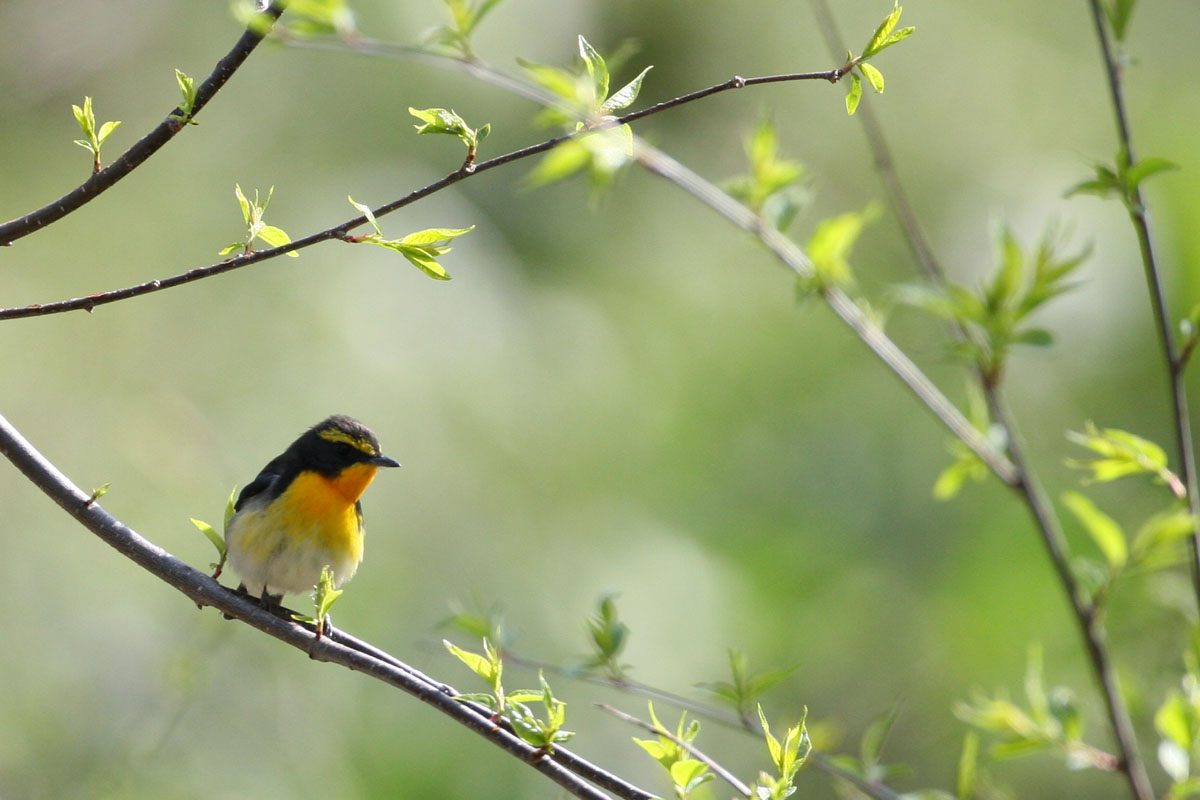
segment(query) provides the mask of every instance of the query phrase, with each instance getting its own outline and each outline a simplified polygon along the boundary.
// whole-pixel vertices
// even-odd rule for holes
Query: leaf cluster
[[[563,142],[548,153],[527,177],[529,185],[540,186],[561,180],[586,168],[594,189],[609,186],[617,172],[633,158],[633,134],[628,125],[615,125],[615,114],[636,102],[646,75],[652,67],[647,66],[632,80],[610,94],[610,69],[606,61],[581,34],[578,38],[578,52],[582,67],[572,71],[518,59],[521,65],[533,81],[560,101],[558,106],[547,107],[535,118],[543,127],[561,127],[573,132],[587,131],[586,135],[574,137]]]
[[[474,226],[459,229],[439,228],[421,230],[407,235],[399,239],[385,239],[371,209],[366,205],[358,203],[348,196],[349,203],[362,213],[375,230],[374,234],[363,236],[346,236],[346,241],[357,243],[370,243],[401,254],[412,264],[430,277],[439,280],[450,280],[451,277],[437,259],[453,250],[448,243],[454,239],[473,230]]]
[[[1052,335],[1045,329],[1025,326],[1026,319],[1046,302],[1071,288],[1068,278],[1090,253],[1087,249],[1071,256],[1060,256],[1054,230],[1045,233],[1034,252],[1028,255],[1024,253],[1011,230],[1005,226],[999,236],[998,265],[986,282],[976,291],[948,280],[941,286],[905,286],[898,289],[896,295],[899,301],[928,311],[961,327],[967,336],[955,346],[955,353],[975,364],[988,385],[995,385],[999,380],[1010,348],[1015,345],[1048,346],[1052,341]]]
[[[181,93],[181,101],[178,108],[178,112],[171,115],[177,126],[181,127],[186,124],[198,125],[192,118],[196,99],[196,91],[194,79],[179,70],[175,69],[176,80]]]
[[[100,157],[101,147],[110,135],[121,125],[121,121],[106,121],[97,128],[93,107],[93,102],[91,96],[85,96],[83,106],[72,105],[73,112],[79,126],[85,138],[74,140],[74,143],[87,150],[93,154],[93,173],[99,173],[102,169]]]
[[[1153,476],[1157,482],[1168,487],[1176,498],[1183,499],[1186,495],[1186,488],[1180,478],[1169,469],[1166,454],[1162,447],[1153,442],[1123,430],[1110,428],[1099,429],[1089,420],[1083,432],[1067,432],[1067,439],[1095,453],[1096,457],[1089,459],[1066,459],[1066,465],[1073,468],[1090,471],[1093,475],[1084,483],[1105,483],[1127,476],[1140,474]]]
[[[751,721],[751,713],[761,695],[769,689],[789,677],[799,668],[798,664],[783,668],[771,669],[751,674],[747,656],[739,650],[729,649],[728,653],[730,666],[731,680],[699,683],[697,687],[706,690],[733,707],[745,724]]]
[[[1170,486],[1172,496],[1169,506],[1145,520],[1131,538],[1127,535],[1120,523],[1098,508],[1092,500],[1079,492],[1067,491],[1062,496],[1063,505],[1073,514],[1102,556],[1101,563],[1079,556],[1072,564],[1083,588],[1090,592],[1094,602],[1103,605],[1116,579],[1122,576],[1160,570],[1180,562],[1184,556],[1184,542],[1196,529],[1196,518],[1181,504],[1187,493],[1182,481],[1168,469],[1165,451],[1155,443],[1120,429],[1099,429],[1089,421],[1083,433],[1069,432],[1067,438],[1097,455],[1087,460],[1066,459],[1066,465],[1092,472],[1085,484],[1110,482],[1129,475],[1152,475],[1155,481]]]
[[[502,1],[500,0],[483,0],[473,3],[468,0],[442,0],[450,16],[450,23],[436,28],[426,35],[426,43],[444,48],[452,54],[470,61],[476,57],[469,42],[475,30],[486,15]]]
[[[948,441],[947,448],[954,460],[940,473],[934,484],[932,492],[935,499],[945,501],[958,495],[966,481],[982,482],[992,474],[990,469],[975,452],[959,439],[955,438]],[[1006,452],[1008,443],[1007,434],[1003,426],[993,424],[985,396],[976,382],[968,382],[966,387],[967,399],[966,416],[976,429],[982,432],[995,451]]]
[[[721,184],[721,188],[755,213],[774,229],[783,231],[792,222],[806,198],[797,185],[806,178],[806,170],[800,162],[779,158],[778,136],[774,124],[764,115],[743,143],[749,167],[749,173],[726,180]]]
[[[649,715],[656,730],[660,732],[655,739],[646,740],[634,737],[633,741],[661,765],[668,774],[677,800],[688,800],[696,789],[713,778],[708,765],[692,756],[688,749],[679,743],[693,744],[700,730],[699,720],[687,721],[687,711],[682,712],[673,738],[667,734],[667,730],[657,717],[652,703],[648,703]]]
[[[316,634],[319,639],[324,634],[326,622],[331,608],[345,591],[336,588],[334,582],[334,574],[330,565],[324,565],[322,569],[318,582],[313,591],[314,616],[310,617],[305,615],[293,614],[292,618],[298,621],[308,623],[316,626]]]
[[[488,684],[491,693],[470,693],[458,695],[460,701],[478,703],[491,710],[494,715],[509,722],[514,732],[524,741],[532,746],[551,752],[556,744],[569,740],[575,734],[562,728],[565,723],[566,703],[558,699],[545,679],[543,672],[539,670],[539,689],[506,692],[502,684],[503,662],[499,652],[486,637],[483,641],[484,652],[480,654],[460,648],[445,639],[443,643],[452,654]],[[542,703],[544,718],[538,716],[529,704]]]
[[[876,29],[862,54],[856,57],[851,53],[847,53],[847,66],[851,68],[851,82],[845,101],[848,114],[854,115],[861,100],[863,88],[862,83],[864,78],[876,93],[883,93],[885,86],[885,81],[881,72],[868,61],[883,50],[905,39],[915,32],[915,27],[908,27],[897,30],[896,26],[904,9],[896,0],[893,10],[888,14]]]
[[[208,540],[218,552],[218,561],[209,565],[219,573],[227,558],[227,549],[225,537],[216,531],[214,527],[203,521],[193,517],[189,519],[193,524]],[[228,526],[235,512],[235,505],[238,488],[234,487],[228,498],[224,513],[223,522],[224,530],[228,531]]]
[[[827,218],[818,223],[806,244],[805,250],[812,264],[813,272],[811,276],[803,276],[798,279],[797,288],[798,296],[802,298],[814,293],[820,293],[830,287],[846,288],[855,285],[854,276],[849,260],[849,255],[865,227],[879,217],[881,212],[878,204],[871,201],[861,211],[849,212]]]
[[[1082,194],[1090,194],[1102,197],[1117,196],[1131,213],[1140,214],[1144,212],[1138,199],[1141,185],[1146,179],[1163,172],[1179,169],[1179,165],[1165,158],[1151,157],[1132,162],[1127,151],[1123,148],[1116,156],[1115,167],[1098,162],[1092,165],[1094,177],[1077,183],[1065,193],[1066,197]]]
[[[629,629],[619,618],[615,602],[615,595],[608,594],[601,597],[596,614],[587,620],[586,626],[593,652],[580,665],[580,669],[587,671],[600,669],[613,681],[619,683],[625,680],[628,666],[620,662],[619,657],[628,640]]]
[[[278,247],[291,243],[291,237],[280,228],[266,224],[264,214],[273,194],[274,186],[270,187],[266,198],[260,202],[259,194],[256,189],[253,202],[248,200],[239,185],[235,184],[235,196],[239,204],[246,228],[246,234],[244,240],[230,244],[219,251],[219,255],[228,255],[240,249],[246,254],[254,252],[253,243],[260,239],[270,247]],[[298,257],[299,253],[292,251],[285,254],[290,257]]]
[[[1083,741],[1084,721],[1073,692],[1069,688],[1060,686],[1047,691],[1044,686],[1042,650],[1039,645],[1032,645],[1029,650],[1024,686],[1026,702],[1023,706],[1009,699],[1006,692],[1000,691],[992,698],[980,692],[974,693],[970,702],[961,701],[955,704],[954,714],[964,722],[983,733],[991,735],[996,740],[988,749],[989,757],[998,760],[1009,759],[1047,750],[1064,758],[1069,768],[1078,769],[1092,767],[1109,770],[1115,768],[1115,758]]]
[[[456,136],[468,149],[466,163],[471,164],[475,160],[479,144],[489,135],[491,129],[490,122],[476,129],[471,128],[456,112],[442,108],[416,109],[409,107],[409,113],[423,122],[415,127],[418,134],[444,134]]]
[[[874,718],[864,731],[860,739],[858,757],[844,754],[833,756],[831,760],[843,770],[860,778],[869,783],[883,783],[894,778],[909,774],[911,770],[907,766],[895,764],[889,765],[882,760],[883,747],[898,716],[898,708],[893,708]]]
[[[1180,686],[1167,692],[1163,702],[1155,712],[1154,726],[1161,739],[1156,753],[1160,764],[1173,783],[1166,796],[1170,800],[1200,797],[1200,776],[1195,774],[1195,766],[1200,760],[1200,662],[1197,651],[1200,647],[1200,631],[1193,631],[1191,650],[1185,654],[1186,671],[1181,680]]]
[[[764,736],[775,771],[775,775],[765,772],[760,772],[758,779],[751,785],[752,795],[757,800],[783,800],[795,792],[794,777],[807,759],[813,747],[806,727],[807,708],[799,721],[795,726],[788,728],[781,742],[773,734],[760,704],[758,714]]]

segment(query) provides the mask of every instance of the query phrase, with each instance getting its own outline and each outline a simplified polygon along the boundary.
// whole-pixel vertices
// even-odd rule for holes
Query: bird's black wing
[[[255,478],[240,491],[234,506],[235,512],[240,510],[247,501],[267,491],[283,472],[282,455],[269,462]]]

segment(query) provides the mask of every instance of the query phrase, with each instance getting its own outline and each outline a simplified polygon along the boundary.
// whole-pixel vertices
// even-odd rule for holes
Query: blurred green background
[[[634,169],[596,203],[579,180],[530,192],[520,188],[530,160],[481,175],[381,221],[386,233],[476,225],[444,262],[455,280],[435,283],[386,250],[335,244],[97,310],[0,324],[0,410],[81,487],[113,483],[103,506],[155,542],[203,570],[213,554],[187,517],[219,522],[225,497],[307,426],[336,411],[366,420],[405,469],[383,474],[366,495],[367,560],[337,607],[336,624],[465,689],[477,685],[437,644],[452,601],[500,604],[522,654],[562,664],[586,652],[584,622],[602,593],[618,593],[633,678],[704,699],[692,684],[725,678],[727,647],[744,650],[755,667],[799,666],[765,701],[781,725],[807,707],[837,748],[853,750],[868,720],[898,703],[902,712],[886,754],[916,769],[899,787],[952,786],[963,730],[950,708],[974,688],[1019,687],[1028,642],[1045,644],[1048,682],[1075,687],[1096,745],[1110,744],[1073,622],[1022,506],[993,480],[940,505],[929,490],[948,458],[944,431],[822,306],[795,303],[792,280],[750,239],[662,180]],[[408,697],[202,611],[80,528],[8,466],[0,465],[0,581],[6,589],[0,669],[0,795],[7,798],[555,797],[559,789]],[[1058,338],[1053,349],[1018,352],[1007,379],[1012,404],[1052,494],[1076,485],[1063,434],[1090,419],[1169,443],[1168,402],[1133,236],[1118,203],[1061,196],[1117,147],[1087,3],[912,1],[903,18],[918,34],[879,58],[888,91],[872,98],[933,244],[954,277],[968,283],[989,270],[998,221],[1032,243],[1051,219],[1096,245],[1077,288],[1039,316]],[[540,140],[528,101],[427,65],[263,45],[191,128],[126,180],[80,212],[0,252],[0,305],[15,306],[92,293],[207,265],[241,230],[232,187],[276,189],[267,219],[299,237],[353,216],[345,197],[378,206],[455,169],[462,154],[457,141],[414,135],[407,107],[447,106],[493,129],[484,157]],[[240,33],[224,3],[13,1],[0,7],[0,219],[18,216],[77,185],[90,169],[69,106],[93,95],[98,119],[124,121],[107,146],[111,160],[177,102],[173,67],[202,79]],[[476,49],[497,66],[515,70],[514,57],[572,65],[579,32],[604,52],[633,37],[642,45],[615,85],[653,63],[639,107],[729,78],[831,67],[807,3],[506,0],[482,26]],[[637,131],[714,181],[743,170],[742,138],[765,109],[777,120],[784,154],[807,164],[815,199],[792,229],[801,242],[818,220],[883,197],[857,122],[845,115],[842,87],[801,82],[730,92],[644,121]],[[1199,90],[1187,81],[1200,14],[1195,4],[1144,2],[1132,24],[1128,96],[1139,149],[1184,165],[1149,185],[1176,315],[1196,302],[1196,234]],[[1113,638],[1152,762],[1150,713],[1181,668],[1183,575],[1121,585],[1112,616]],[[559,679],[577,751],[660,793],[670,791],[624,726],[591,707],[599,699],[642,714],[644,701]],[[1123,783],[1037,756],[995,770],[1023,796],[1123,797]],[[890,216],[867,230],[853,257],[864,294],[873,299],[917,274]],[[956,400],[965,384],[938,324],[901,309],[888,329]],[[365,34],[408,44],[443,20],[440,4],[361,1],[354,4]],[[762,743],[709,723],[699,743],[746,778],[767,765]],[[1158,498],[1140,483],[1095,488],[1096,501],[1132,527]],[[852,48],[861,48],[890,2],[833,3]],[[828,781],[806,771],[801,797],[832,797]],[[512,686],[537,681],[514,669]]]

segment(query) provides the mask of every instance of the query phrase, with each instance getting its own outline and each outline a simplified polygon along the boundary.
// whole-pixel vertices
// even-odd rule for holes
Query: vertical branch
[[[977,377],[984,392],[992,419],[1007,432],[1006,454],[1014,466],[1016,480],[1005,482],[1018,493],[1031,515],[1074,616],[1096,680],[1103,696],[1120,758],[1120,768],[1127,778],[1132,796],[1138,800],[1152,800],[1154,793],[1139,750],[1133,722],[1121,692],[1110,656],[1103,622],[1094,603],[1082,590],[1070,566],[1069,551],[1060,521],[1036,473],[1029,464],[1023,440],[995,379],[977,369]],[[890,205],[899,222],[910,251],[927,278],[935,285],[944,285],[946,273],[930,247],[897,173],[885,136],[868,103],[859,105],[858,115]],[[828,48],[835,57],[846,50],[826,0],[813,0],[812,4]],[[1173,358],[1172,379],[1178,398],[1183,390]],[[956,324],[955,333],[959,338],[970,339],[970,332]],[[1193,574],[1197,576],[1196,563],[1193,558]],[[1094,8],[1098,8],[1098,0],[1091,0]],[[1169,324],[1165,336],[1170,339]],[[1187,440],[1190,453],[1190,433]],[[1121,128],[1127,133],[1122,119]]]
[[[1184,376],[1185,360],[1175,341],[1165,290],[1157,264],[1150,227],[1149,215],[1139,187],[1132,187],[1132,196],[1126,203],[1136,235],[1157,331],[1167,368],[1172,405],[1180,475],[1186,487],[1189,510],[1194,519],[1200,520],[1200,489],[1197,485],[1197,471]],[[1127,164],[1135,164],[1136,160],[1122,89],[1122,67],[1113,51],[1099,0],[1088,0],[1104,62],[1119,140]],[[1190,543],[1190,566],[1194,591],[1200,605],[1200,527],[1193,527]]]

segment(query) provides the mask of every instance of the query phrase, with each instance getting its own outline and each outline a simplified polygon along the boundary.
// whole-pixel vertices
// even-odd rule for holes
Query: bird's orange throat
[[[346,468],[335,477],[326,479],[334,491],[341,495],[349,504],[357,501],[375,477],[378,468],[368,464],[355,464]]]
[[[375,476],[378,467],[366,464],[355,464],[345,469],[336,476],[329,477],[314,471],[302,471],[294,480],[286,492],[284,506],[296,508],[302,519],[323,519],[340,515],[353,507]]]

